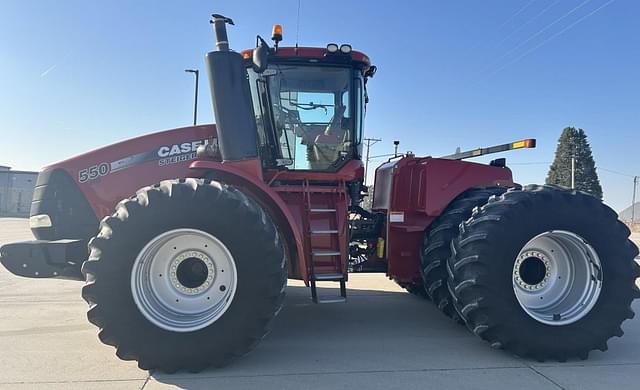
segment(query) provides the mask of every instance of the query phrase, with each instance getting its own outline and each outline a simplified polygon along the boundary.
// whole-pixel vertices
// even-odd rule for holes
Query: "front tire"
[[[274,223],[257,203],[237,189],[220,183],[193,179],[167,181],[140,190],[135,196],[120,203],[114,214],[101,222],[99,234],[90,241],[90,257],[81,267],[87,281],[81,295],[90,305],[88,320],[100,328],[99,337],[103,343],[116,347],[117,356],[125,360],[137,360],[140,368],[173,372],[183,369],[196,372],[210,366],[222,366],[252,349],[267,333],[272,320],[282,307],[287,277],[284,247]]]
[[[529,186],[522,190],[513,189],[474,212],[471,218],[461,225],[460,234],[452,243],[453,254],[447,263],[450,274],[449,286],[470,329],[493,347],[506,349],[517,355],[543,361],[549,359],[561,361],[577,357],[585,360],[592,349],[606,350],[609,337],[622,336],[621,322],[634,316],[630,306],[634,298],[640,297],[635,281],[640,275],[640,268],[633,260],[639,251],[628,239],[630,232],[617,218],[616,213],[598,200],[584,193],[553,186]]]

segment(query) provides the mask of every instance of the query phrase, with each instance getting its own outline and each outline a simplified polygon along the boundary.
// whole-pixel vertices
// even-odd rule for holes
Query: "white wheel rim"
[[[548,325],[561,326],[576,322],[589,313],[597,301],[602,287],[602,269],[599,257],[593,247],[577,234],[567,231],[556,230],[543,233],[530,240],[522,249],[515,260],[512,275],[513,287],[517,300],[524,311],[535,320]]]
[[[140,252],[135,260],[131,274],[131,289],[136,306],[147,319],[158,327],[175,332],[191,332],[207,327],[221,317],[230,306],[237,288],[237,271],[234,259],[227,247],[215,237],[203,231],[185,228],[168,231],[153,238]]]

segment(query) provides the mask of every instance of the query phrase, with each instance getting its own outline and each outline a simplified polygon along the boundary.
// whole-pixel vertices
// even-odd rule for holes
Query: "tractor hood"
[[[78,228],[71,232],[66,230],[78,220],[87,220],[86,224],[95,230],[96,226],[95,221],[111,214],[116,203],[133,194],[142,187],[155,184],[163,180],[193,175],[188,166],[196,157],[196,150],[200,145],[217,142],[215,125],[202,125],[175,129],[149,134],[113,144],[45,167],[38,177],[31,209],[31,216],[47,216],[40,218],[48,222],[41,226],[37,225],[38,218],[32,218],[32,229],[38,238],[47,239],[69,238],[86,235],[85,228]]]

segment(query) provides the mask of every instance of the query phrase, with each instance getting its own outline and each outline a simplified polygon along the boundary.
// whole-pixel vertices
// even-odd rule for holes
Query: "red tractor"
[[[205,55],[217,125],[194,126],[157,133],[125,141],[49,166],[38,177],[31,210],[30,227],[38,240],[7,244],[1,248],[1,263],[15,275],[39,278],[51,277],[86,280],[81,296],[89,303],[88,320],[100,328],[99,340],[116,348],[118,358],[137,361],[142,369],[198,371],[208,366],[222,366],[251,350],[264,337],[283,303],[288,278],[302,280],[309,286],[314,303],[345,301],[348,272],[382,272],[412,293],[431,299],[443,312],[495,347],[538,360],[585,358],[592,349],[606,350],[609,337],[622,335],[621,322],[632,317],[631,302],[640,295],[635,283],[640,269],[634,260],[639,251],[628,238],[629,232],[613,210],[587,194],[560,187],[515,184],[503,158],[486,165],[461,161],[465,158],[511,149],[536,146],[534,139],[437,158],[402,155],[377,167],[372,195],[363,184],[362,144],[367,82],[377,71],[367,56],[346,45],[329,44],[326,48],[278,47],[282,30],[275,28],[273,49],[258,35],[256,48],[239,53],[229,50],[226,27],[232,20],[213,14],[217,50]],[[316,282],[339,282],[340,296],[318,296]],[[373,196],[371,211],[360,206],[365,196]]]

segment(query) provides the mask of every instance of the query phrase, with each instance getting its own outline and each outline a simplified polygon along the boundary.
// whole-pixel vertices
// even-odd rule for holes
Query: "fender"
[[[289,277],[300,277],[307,285],[309,280],[306,264],[306,258],[303,243],[303,237],[299,227],[286,204],[278,194],[261,180],[261,178],[246,173],[252,169],[247,169],[246,161],[236,162],[221,162],[206,160],[197,160],[190,165],[190,169],[200,171],[197,177],[205,177],[215,172],[215,178],[240,187],[249,191],[275,221],[277,226],[281,226],[280,232],[286,241],[289,261]]]
[[[510,169],[450,159],[405,157],[382,165],[376,171],[376,177],[373,206],[374,210],[383,211],[386,215],[386,254],[388,261],[388,276],[400,282],[409,283],[419,280],[420,276],[419,254],[424,232],[445,209],[451,201],[470,188],[499,186],[507,188],[514,186]]]

